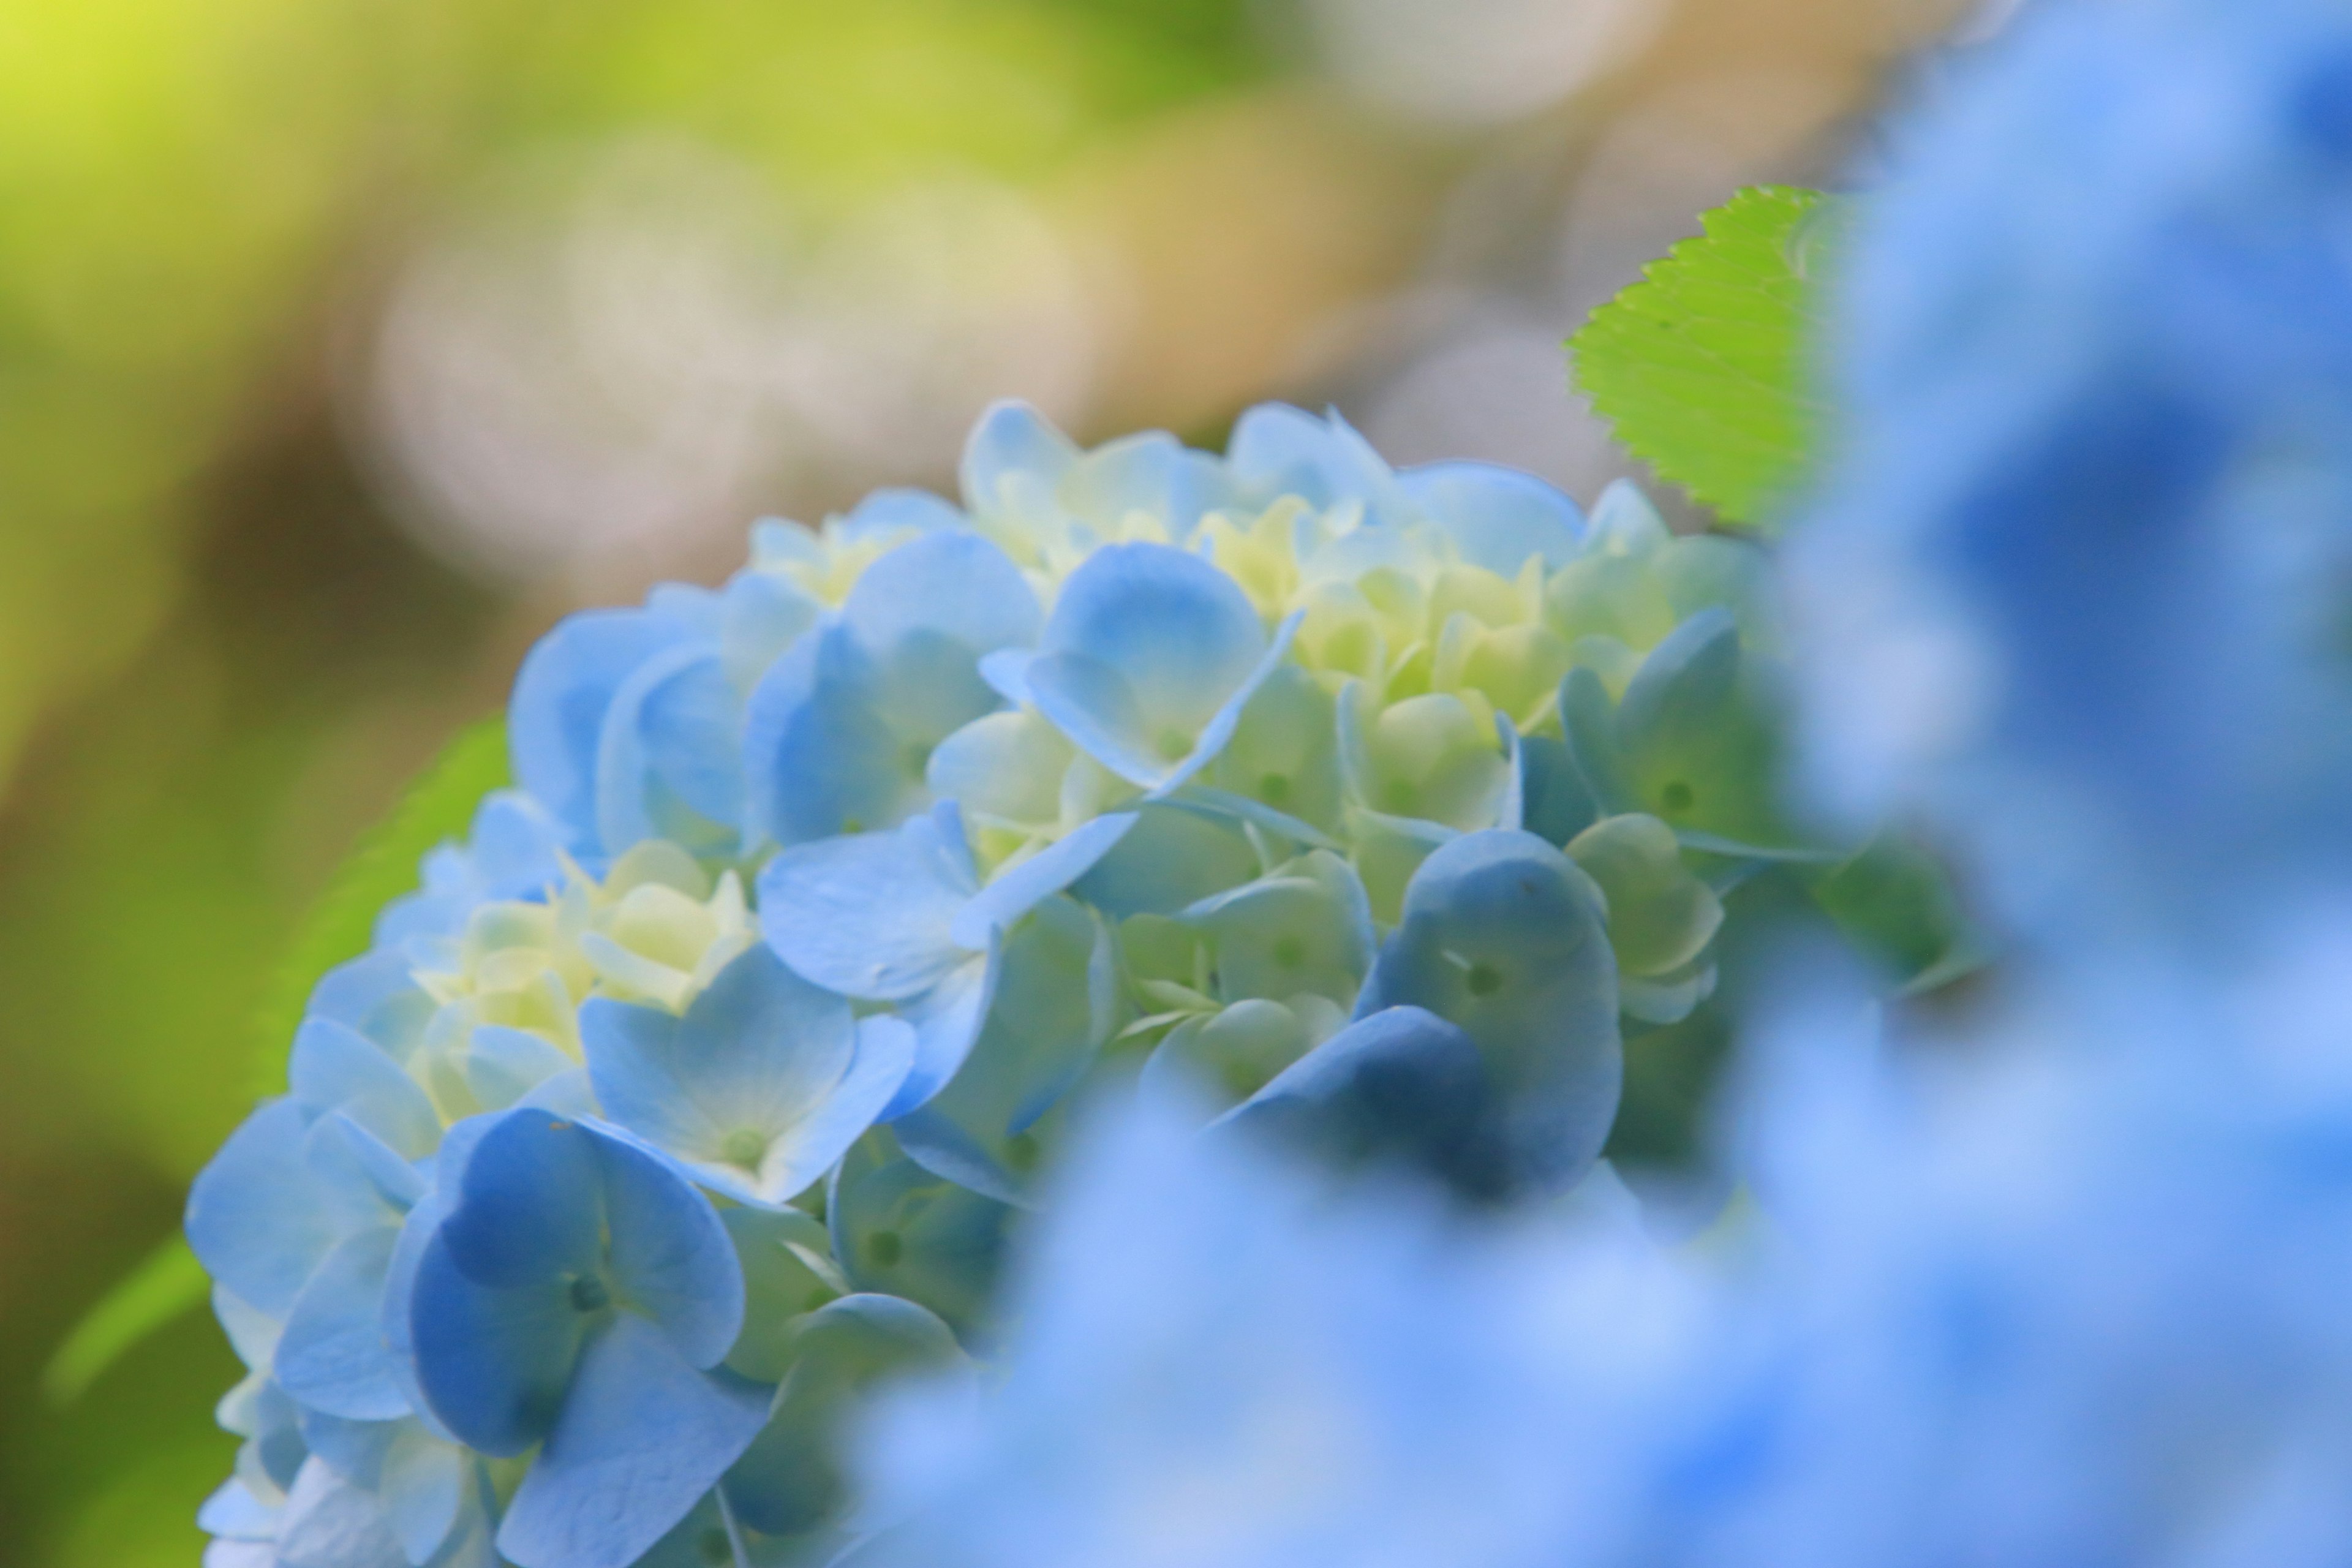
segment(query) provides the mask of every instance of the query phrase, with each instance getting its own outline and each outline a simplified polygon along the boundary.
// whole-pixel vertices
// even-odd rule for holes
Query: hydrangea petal
[[[1479,1049],[1501,1100],[1498,1163],[1516,1180],[1541,1190],[1563,1191],[1596,1160],[1616,1110],[1622,1074],[1615,962],[1606,939],[1604,901],[1592,883],[1561,851],[1524,831],[1490,830],[1454,839],[1430,854],[1407,889],[1400,925],[1383,945],[1357,1005],[1360,1019],[1391,1006],[1421,1006],[1465,1030]]]
[[[420,1158],[439,1143],[441,1121],[425,1092],[393,1058],[355,1029],[330,1018],[309,1017],[297,1031],[289,1066],[290,1085],[295,1099],[312,1115],[339,1110],[407,1158]]]
[[[1508,578],[1515,577],[1528,560],[1541,558],[1547,569],[1558,569],[1578,556],[1584,542],[1584,516],[1573,501],[1556,488],[1529,474],[1487,463],[1463,461],[1424,465],[1398,475],[1402,489],[1415,505],[1447,531],[1465,562]]]
[[[1205,728],[1255,674],[1269,640],[1255,609],[1236,584],[1204,560],[1170,546],[1144,543],[1110,546],[1096,551],[1066,580],[1024,683],[1032,701],[1077,745],[1116,773],[1146,788],[1159,785],[1191,754]]]
[[[641,665],[667,648],[699,637],[694,628],[672,616],[647,610],[589,611],[568,617],[539,642],[522,662],[509,709],[509,733],[516,781],[570,829],[574,848],[595,846],[597,831],[596,781],[605,716],[619,688]]]
[[[407,1414],[409,1406],[383,1331],[382,1293],[398,1230],[385,1224],[346,1238],[323,1258],[294,1302],[274,1359],[275,1374],[289,1394],[315,1409],[351,1420],[384,1421]]]
[[[932,988],[972,957],[949,932],[978,889],[958,813],[950,803],[893,831],[841,837],[789,847],[772,859],[758,879],[761,929],[777,953],[799,974],[843,995],[892,1001],[908,999]]]
[[[1286,1140],[1343,1164],[1381,1158],[1410,1161],[1465,1192],[1491,1196],[1504,1186],[1491,1120],[1493,1094],[1480,1051],[1465,1030],[1419,1007],[1395,1005],[1360,1019],[1281,1072],[1249,1100],[1212,1124],[1214,1131],[1236,1130]]]
[[[601,1168],[604,1205],[608,1227],[607,1256],[615,1297],[653,1321],[691,1366],[709,1369],[721,1362],[740,1331],[744,1298],[740,1270],[724,1226],[709,1203],[660,1160],[628,1143],[583,1125]]]
[[[767,1391],[726,1374],[699,1371],[654,1326],[625,1313],[615,1316],[582,1353],[580,1370],[545,1444],[516,1492],[497,1534],[499,1550],[520,1568],[626,1568],[686,1516],[759,1432],[768,1412]]]
[[[290,1309],[304,1282],[339,1237],[329,1215],[311,1197],[303,1147],[309,1130],[302,1108],[290,1098],[268,1102],[247,1120],[200,1173],[192,1187],[184,1218],[185,1235],[209,1274],[240,1299],[267,1314],[282,1318]]]
[[[738,738],[740,701],[715,647],[688,642],[663,649],[646,660],[614,691],[600,737],[595,771],[598,841],[606,856],[617,856],[647,839],[669,839],[701,853],[719,855],[731,851],[743,814],[743,761]]]

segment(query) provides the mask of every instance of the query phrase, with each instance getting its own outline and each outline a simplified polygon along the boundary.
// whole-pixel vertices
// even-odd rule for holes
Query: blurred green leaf
[[[1601,308],[1570,342],[1576,382],[1631,451],[1732,523],[1761,525],[1802,476],[1824,410],[1807,384],[1823,264],[1834,259],[1842,204],[1820,192],[1790,187],[1757,187],[1703,216],[1705,237],[1682,242],[1615,300]]]
[[[481,797],[510,783],[505,721],[493,718],[461,731],[417,777],[391,815],[362,837],[299,926],[278,971],[261,1021],[262,1093],[282,1093],[288,1052],[312,988],[326,971],[368,951],[376,917],[386,903],[417,888],[419,863],[427,853],[446,841],[463,838]]]
[[[107,1368],[150,1334],[205,1300],[210,1281],[184,1237],[174,1233],[94,1305],[67,1335],[42,1372],[41,1389],[51,1405],[65,1405],[76,1401]]]

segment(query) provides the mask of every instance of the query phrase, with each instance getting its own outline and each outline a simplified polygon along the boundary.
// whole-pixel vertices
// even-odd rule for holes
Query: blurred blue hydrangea
[[[2257,903],[2271,882],[2342,879],[2352,845],[2339,787],[2352,752],[2352,685],[2344,679],[2352,575],[2352,38],[2340,8],[2309,0],[2079,2],[2030,6],[1998,43],[1950,66],[1935,110],[1897,129],[1893,158],[1903,175],[1860,203],[1861,241],[1839,297],[1837,341],[1843,456],[1790,553],[1807,638],[1811,768],[1832,799],[1849,806],[1922,805],[1980,855],[1990,885],[2016,917],[2042,926],[2216,909],[2206,889],[2217,878]]]
[[[1531,477],[1467,462],[1395,473],[1343,422],[1272,406],[1245,415],[1222,458],[1150,434],[1084,452],[1026,408],[1000,406],[971,435],[962,503],[886,491],[820,529],[761,523],[749,565],[719,591],[664,585],[642,607],[572,616],[523,661],[509,716],[515,779],[378,921],[374,949],[321,981],[294,1048],[290,1094],[260,1109],[198,1179],[186,1223],[252,1374],[224,1411],[247,1456],[205,1515],[221,1568],[823,1562],[877,1526],[836,1459],[836,1435],[891,1374],[997,1353],[1007,1321],[996,1297],[1008,1246],[1078,1108],[1108,1097],[1174,1106],[1203,1137],[1270,1136],[1342,1166],[1416,1168],[1471,1202],[1548,1201],[1593,1172],[1618,1108],[1626,1036],[1685,1018],[1710,994],[1727,892],[1766,866],[1843,853],[1797,837],[1777,811],[1780,636],[1755,546],[1671,535],[1632,488],[1610,491],[1594,517]]]

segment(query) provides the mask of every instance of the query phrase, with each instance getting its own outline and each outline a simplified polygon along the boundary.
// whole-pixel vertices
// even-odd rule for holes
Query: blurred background
[[[194,1508],[230,1463],[211,1409],[236,1369],[208,1319],[184,1318],[61,1409],[36,1392],[39,1369],[70,1322],[175,1226],[186,1181],[250,1104],[265,1052],[254,1021],[285,935],[345,848],[456,726],[496,710],[521,650],[568,607],[634,598],[655,577],[719,578],[761,513],[815,520],[881,481],[949,487],[962,429],[990,398],[1025,395],[1082,437],[1155,425],[1213,444],[1239,408],[1267,396],[1338,405],[1397,462],[1475,455],[1529,467],[1586,500],[1628,465],[1568,390],[1560,340],[1738,185],[1837,177],[1897,56],[1969,19],[1944,0],[0,0],[0,1565],[114,1568],[194,1563]]]

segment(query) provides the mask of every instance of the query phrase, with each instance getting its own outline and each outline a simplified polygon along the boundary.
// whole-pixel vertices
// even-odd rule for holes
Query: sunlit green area
[[[1879,63],[1932,19],[1891,0],[1757,7],[1731,1],[1051,0],[0,0],[0,1563],[130,1568],[194,1562],[194,1509],[230,1463],[211,1409],[236,1366],[207,1320],[182,1317],[59,1408],[36,1384],[66,1329],[174,1228],[186,1181],[251,1102],[274,1041],[259,1024],[289,934],[353,839],[453,731],[496,709],[521,648],[563,609],[723,571],[762,511],[814,518],[877,482],[950,483],[956,434],[991,396],[1024,395],[1084,435],[1156,424],[1207,439],[1259,397],[1336,402],[1402,462],[1458,451],[1529,465],[1586,497],[1628,464],[1570,394],[1557,346],[1588,310],[1739,184],[1818,176]]]

